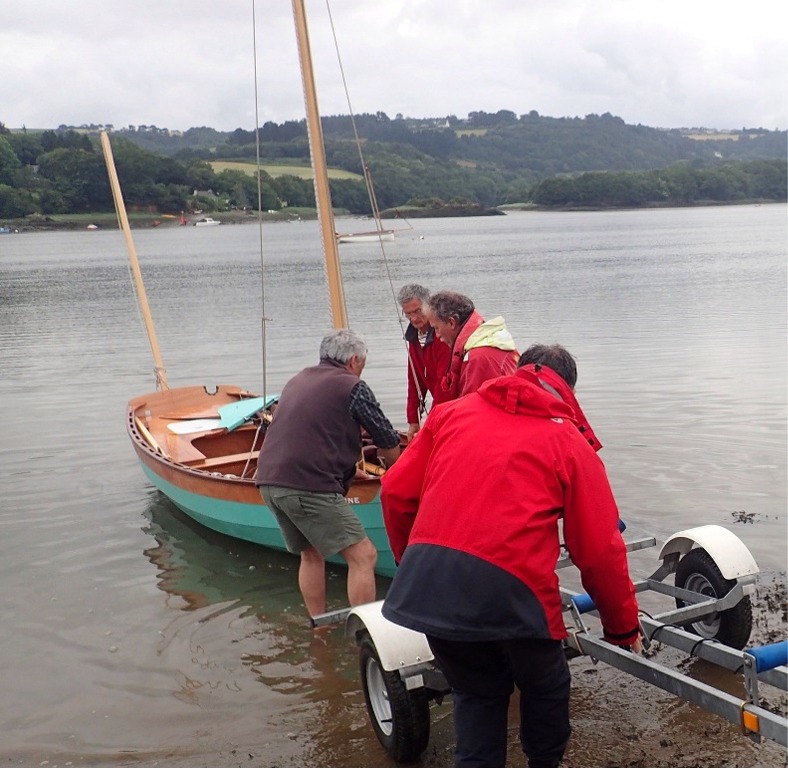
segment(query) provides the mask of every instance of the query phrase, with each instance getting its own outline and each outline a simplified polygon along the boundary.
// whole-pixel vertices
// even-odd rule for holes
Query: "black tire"
[[[683,625],[685,629],[706,639],[713,639],[728,646],[741,650],[747,645],[752,629],[752,606],[749,596],[744,596],[738,604],[729,609],[694,622]],[[711,597],[722,598],[736,584],[735,580],[725,579],[711,556],[702,547],[690,551],[679,561],[675,575],[675,586]],[[676,602],[679,609],[687,604],[677,598]]]
[[[359,655],[362,685],[369,717],[378,740],[393,759],[398,762],[413,762],[422,754],[428,745],[430,725],[429,700],[424,687],[409,691],[398,673],[384,670],[382,666],[374,644],[367,633],[360,638]]]

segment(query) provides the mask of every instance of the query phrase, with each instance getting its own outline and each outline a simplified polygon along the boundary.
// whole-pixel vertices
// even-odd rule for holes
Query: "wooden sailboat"
[[[238,386],[169,388],[156,339],[108,137],[103,133],[101,139],[121,227],[125,234],[140,303],[154,357],[157,391],[134,398],[128,403],[126,427],[147,479],[179,508],[196,521],[220,533],[279,550],[286,549],[274,517],[262,501],[254,480],[259,451],[276,397],[262,398]],[[326,260],[330,301],[334,328],[348,326],[321,127],[311,59],[304,0],[292,1],[302,71],[309,137],[322,242]],[[378,573],[392,577],[395,567],[383,525],[379,499],[380,477],[355,480],[347,495],[378,552]],[[365,469],[381,474],[373,444],[364,446]]]

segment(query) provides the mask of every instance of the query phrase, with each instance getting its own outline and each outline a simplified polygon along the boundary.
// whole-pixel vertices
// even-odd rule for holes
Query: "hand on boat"
[[[371,480],[376,479],[376,476],[367,472],[356,466],[356,472],[355,470],[354,480]]]

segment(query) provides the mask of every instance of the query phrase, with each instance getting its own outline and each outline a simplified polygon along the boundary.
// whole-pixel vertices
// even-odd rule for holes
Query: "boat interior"
[[[242,478],[254,478],[267,423],[271,420],[277,397],[273,396],[264,400],[236,387],[219,386],[213,394],[200,386],[181,389],[154,393],[134,399],[129,406],[129,430],[132,435],[163,457],[190,469],[222,474]],[[384,472],[377,456],[377,448],[366,434],[363,438],[363,472],[376,477]]]

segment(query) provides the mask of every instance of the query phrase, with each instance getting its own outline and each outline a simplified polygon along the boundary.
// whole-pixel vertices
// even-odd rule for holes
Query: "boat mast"
[[[307,24],[304,0],[292,0],[304,92],[307,124],[317,209],[325,259],[333,324],[334,328],[347,328],[348,324],[338,247],[331,200],[323,136],[318,106]]]
[[[143,316],[155,364],[154,372],[157,389],[165,390],[169,389],[150,311],[128,219],[124,201],[122,195],[109,139],[106,131],[101,131],[100,138],[118,219],[125,236],[132,270],[141,311]]]

